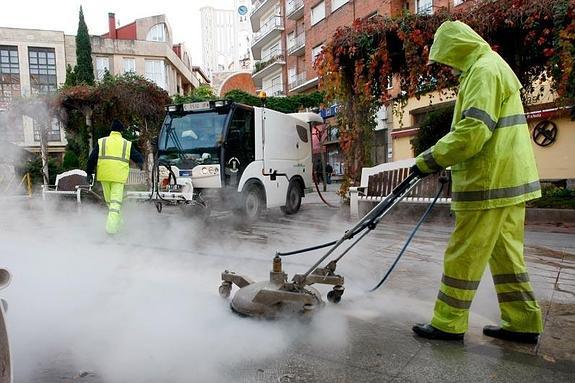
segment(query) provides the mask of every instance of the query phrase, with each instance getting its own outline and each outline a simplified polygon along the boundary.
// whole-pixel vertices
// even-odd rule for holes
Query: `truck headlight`
[[[208,169],[207,167],[203,167],[201,168],[201,172],[203,175],[207,175],[208,173]]]

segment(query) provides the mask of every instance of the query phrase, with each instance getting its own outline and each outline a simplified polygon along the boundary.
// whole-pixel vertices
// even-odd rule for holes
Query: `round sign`
[[[240,5],[238,9],[238,13],[243,16],[244,14],[245,16],[248,12],[248,10],[247,6],[243,5]]]
[[[550,145],[555,142],[557,135],[558,129],[555,123],[549,120],[543,120],[536,125],[533,130],[533,139],[536,144],[543,147]]]

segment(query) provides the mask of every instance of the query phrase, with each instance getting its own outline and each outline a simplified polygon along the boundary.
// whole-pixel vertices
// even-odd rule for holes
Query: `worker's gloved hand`
[[[88,184],[88,185],[92,185],[93,181],[93,176],[92,174],[88,174],[86,179]]]
[[[415,174],[417,177],[422,178],[423,178],[431,174],[432,173],[425,173],[420,170],[416,164],[410,168],[410,174]]]

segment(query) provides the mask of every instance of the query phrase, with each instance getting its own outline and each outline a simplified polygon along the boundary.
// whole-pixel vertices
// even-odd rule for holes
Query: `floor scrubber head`
[[[233,283],[239,287],[230,304],[232,310],[241,315],[269,319],[275,319],[297,315],[309,316],[316,310],[324,305],[320,292],[316,289],[304,283],[288,282],[286,273],[282,272],[281,259],[277,255],[273,262],[273,267],[268,281],[254,282],[244,276],[228,271],[222,273],[222,284],[219,289],[220,295],[226,299],[230,296]],[[339,276],[337,281],[343,283],[343,279]],[[331,276],[324,276],[328,281]],[[344,288],[339,286],[342,294]]]

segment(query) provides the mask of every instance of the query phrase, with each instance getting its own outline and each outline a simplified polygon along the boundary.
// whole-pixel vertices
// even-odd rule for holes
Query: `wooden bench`
[[[64,196],[71,196],[75,197],[78,204],[81,204],[81,189],[90,190],[92,186],[88,184],[85,170],[75,169],[58,174],[56,177],[54,185],[42,185],[42,198],[45,200],[49,195]]]
[[[364,204],[372,206],[381,201],[390,194],[392,190],[404,180],[410,173],[410,169],[415,163],[415,159],[410,159],[389,163],[381,164],[371,168],[362,168],[361,183],[359,187],[351,187],[349,192],[350,198],[350,211],[352,216],[357,218],[364,215],[369,209],[363,209],[359,204]],[[413,203],[430,203],[433,199],[438,191],[440,174],[434,174],[427,177],[415,187],[403,201]],[[449,182],[444,188],[436,203],[449,204],[451,201],[451,186]]]

